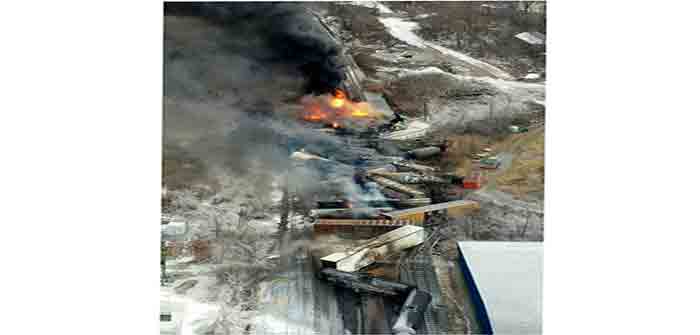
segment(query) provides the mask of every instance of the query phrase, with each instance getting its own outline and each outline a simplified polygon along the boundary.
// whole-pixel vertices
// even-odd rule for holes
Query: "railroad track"
[[[400,257],[398,264],[401,281],[417,286],[417,287],[430,293],[432,297],[429,307],[424,315],[424,328],[425,334],[441,334],[445,333],[446,325],[441,324],[438,314],[441,306],[441,291],[437,281],[437,276],[433,267],[432,260],[432,241],[438,237],[439,233],[435,227],[425,227],[428,236],[421,246],[414,248]]]
[[[417,286],[430,292],[433,299],[430,304],[430,308],[427,309],[424,318],[425,329],[427,334],[441,334],[442,332],[439,324],[435,317],[434,311],[435,301],[439,296],[439,291],[436,293],[433,289],[429,279],[429,275],[426,273],[428,268],[433,272],[432,264],[422,261],[414,262],[414,276]]]

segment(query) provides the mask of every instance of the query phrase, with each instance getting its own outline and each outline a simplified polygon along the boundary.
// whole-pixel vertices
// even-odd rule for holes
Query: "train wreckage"
[[[300,117],[305,121],[322,127],[318,130],[334,132],[348,144],[338,152],[316,147],[293,148],[289,157],[299,167],[311,168],[320,172],[319,189],[311,198],[316,199],[304,216],[312,225],[313,239],[321,244],[340,238],[332,247],[312,254],[318,278],[332,286],[348,289],[356,294],[393,298],[401,306],[388,329],[394,334],[438,333],[446,327],[439,307],[441,293],[438,283],[423,278],[435,278],[435,275],[401,274],[385,275],[396,262],[396,258],[423,250],[429,251],[435,244],[433,227],[470,214],[479,209],[479,203],[462,198],[465,177],[441,172],[438,168],[431,166],[429,161],[441,158],[447,146],[446,141],[423,139],[428,132],[426,124],[418,120],[404,120],[375,111],[371,105],[350,101],[341,90],[332,94],[306,100],[305,111]],[[425,255],[415,272],[435,273]],[[385,155],[381,146],[390,146],[394,149],[392,155]],[[288,193],[295,194],[294,180],[290,180]]]
[[[400,302],[400,309],[388,329],[394,334],[438,333],[447,328],[438,320],[446,320],[440,308],[441,293],[435,275],[427,254],[420,257],[421,261],[412,267],[416,273],[386,275],[394,265],[397,256],[428,252],[435,244],[433,227],[470,214],[479,209],[479,203],[463,199],[465,177],[441,172],[438,168],[431,166],[430,162],[442,157],[448,145],[445,140],[435,139],[426,140],[430,126],[427,122],[417,119],[407,119],[395,113],[387,106],[383,108],[367,103],[363,90],[347,79],[342,88],[354,87],[349,94],[339,88],[330,94],[305,97],[302,101],[303,109],[298,118],[323,133],[334,133],[345,145],[331,149],[303,144],[288,148],[293,166],[309,168],[319,173],[314,194],[303,196],[315,200],[302,211],[307,222],[311,222],[314,241],[323,246],[332,240],[332,246],[312,253],[318,279],[336,287],[349,289],[356,294],[389,297]],[[286,199],[294,199],[296,193],[295,178],[287,178]],[[290,200],[283,207],[282,222],[289,223],[289,212],[294,212],[295,201]],[[357,67],[349,66],[347,78],[363,78]]]

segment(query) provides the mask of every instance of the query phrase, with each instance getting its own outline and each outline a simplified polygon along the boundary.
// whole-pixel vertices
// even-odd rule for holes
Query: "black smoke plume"
[[[260,2],[256,3],[236,2],[227,3],[217,2],[201,2],[193,3],[165,2],[165,14],[186,15],[204,18],[214,23],[220,24],[232,30],[247,31],[254,29],[257,37],[261,37],[267,43],[269,48],[278,52],[267,55],[269,61],[285,61],[296,64],[308,81],[306,87],[308,93],[327,93],[338,87],[345,78],[342,62],[338,60],[340,47],[328,34],[320,22],[300,3],[270,3]]]
[[[328,92],[339,86],[343,78],[343,69],[336,61],[340,48],[303,4],[283,3],[166,3],[164,22],[164,91],[163,182],[169,188],[185,188],[197,184],[213,185],[222,174],[255,182],[260,193],[269,192],[272,181],[278,176],[288,171],[289,151],[307,146],[322,145],[342,146],[334,138],[298,126],[294,109],[303,94]]]

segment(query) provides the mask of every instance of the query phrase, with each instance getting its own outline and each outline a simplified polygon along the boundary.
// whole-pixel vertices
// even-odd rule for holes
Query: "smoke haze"
[[[322,31],[323,27],[308,13],[302,4],[268,3],[165,3],[164,50],[164,183],[169,188],[185,187],[197,183],[210,184],[217,174],[224,173],[244,177],[254,175],[257,181],[262,181],[259,192],[268,192],[275,177],[287,170],[290,143],[334,143],[334,139],[300,128],[295,121],[295,104],[303,94],[329,92],[338,86],[343,79],[342,67],[335,61],[340,47]]]

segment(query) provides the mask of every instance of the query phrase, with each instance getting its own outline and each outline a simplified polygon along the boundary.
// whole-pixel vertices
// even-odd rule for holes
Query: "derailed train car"
[[[390,281],[361,274],[341,271],[330,268],[324,268],[319,271],[320,278],[336,286],[342,287],[353,290],[357,292],[394,297],[404,300],[398,317],[392,326],[392,333],[396,335],[414,335],[418,326],[422,323],[424,315],[433,297],[429,293],[414,286],[402,283]]]

